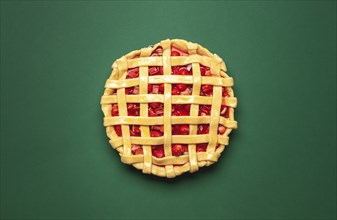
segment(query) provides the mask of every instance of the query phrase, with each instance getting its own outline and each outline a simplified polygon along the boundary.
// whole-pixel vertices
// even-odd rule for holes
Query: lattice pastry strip
[[[172,40],[167,39],[151,47],[133,51],[117,60],[112,66],[113,70],[105,85],[105,90],[101,100],[102,109],[104,113],[104,124],[112,147],[120,153],[122,163],[131,164],[145,173],[172,178],[187,171],[196,172],[200,167],[210,165],[217,161],[228,142],[230,132],[237,127],[237,123],[234,119],[234,112],[237,102],[232,89],[233,79],[226,74],[226,67],[222,59],[215,54],[211,54],[208,50],[197,44],[178,39]]]

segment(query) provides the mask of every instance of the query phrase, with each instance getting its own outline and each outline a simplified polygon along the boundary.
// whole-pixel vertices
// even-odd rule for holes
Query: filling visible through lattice
[[[181,95],[186,96],[191,96],[193,91],[193,84],[186,84],[180,83],[178,84],[172,84],[171,92],[172,96],[177,96]],[[171,116],[190,116],[191,104],[172,104]],[[164,104],[160,102],[152,102],[148,104],[148,117],[161,117],[164,113]],[[190,131],[190,124],[172,124],[172,135],[189,135]],[[192,75],[192,64],[179,66],[172,66],[172,75]],[[173,156],[179,156],[184,154],[188,154],[188,145],[186,144],[175,143],[171,145],[171,151]],[[127,103],[127,115],[136,117],[140,115],[140,103]],[[164,94],[164,84],[148,84],[148,94]],[[152,125],[150,128],[150,137],[161,137],[164,133],[164,125]],[[157,158],[161,158],[165,157],[165,154],[163,145],[152,145],[152,155]],[[200,88],[200,96],[206,96],[211,97],[213,94],[213,86],[208,84],[202,84]],[[148,76],[163,75],[163,66],[148,66]],[[210,116],[212,105],[199,105],[198,116]],[[130,131],[130,136],[141,137],[141,132],[140,125],[129,125]],[[139,68],[128,68],[126,79],[139,78]],[[209,124],[199,124],[197,127],[197,135],[204,135],[209,133]],[[131,144],[131,151],[133,155],[139,155],[143,154],[143,149],[141,145]],[[125,95],[139,95],[139,86],[134,86],[132,87],[125,88]],[[229,119],[229,107],[222,102],[220,112],[220,116]],[[171,46],[171,56],[187,56],[188,53]],[[200,72],[201,76],[213,76],[209,68],[200,64]],[[196,144],[196,152],[206,152],[207,150],[208,142]],[[111,104],[111,116],[115,117],[119,116],[118,103]],[[115,132],[120,138],[123,135],[121,125],[114,125]],[[162,56],[163,49],[159,46],[150,56]],[[221,135],[225,133],[226,127],[220,124],[218,127],[218,134]],[[229,97],[228,90],[224,87],[222,87],[222,98]],[[218,148],[219,144],[215,147]]]

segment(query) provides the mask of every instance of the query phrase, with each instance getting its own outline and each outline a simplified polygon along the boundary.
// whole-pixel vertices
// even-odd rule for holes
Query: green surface
[[[266,1],[186,2],[119,2],[61,1],[55,2],[25,1],[1,1],[1,219],[136,219],[140,218],[201,219],[336,219],[336,1],[290,1],[270,2]],[[226,61],[230,74],[235,80],[235,91],[239,101],[236,117],[240,126],[231,137],[230,147],[226,149],[218,163],[195,174],[188,174],[171,181],[143,174],[132,167],[122,164],[118,155],[109,145],[102,122],[103,115],[99,103],[105,81],[109,75],[112,62],[127,52],[158,42],[167,38],[181,38],[198,43],[218,54]]]

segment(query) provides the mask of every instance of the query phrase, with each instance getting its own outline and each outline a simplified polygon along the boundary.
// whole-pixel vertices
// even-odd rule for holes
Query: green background
[[[47,1],[1,1],[1,219],[10,219],[188,219],[336,219],[336,1],[263,1],[171,2]],[[129,51],[150,45],[167,38],[180,38],[199,43],[225,60],[230,74],[235,80],[235,93],[239,101],[236,117],[240,126],[231,137],[230,144],[217,164],[193,174],[186,174],[173,180],[168,180],[143,174],[132,167],[122,164],[118,155],[109,145],[102,122],[103,116],[99,104],[105,81],[109,75],[112,62]]]

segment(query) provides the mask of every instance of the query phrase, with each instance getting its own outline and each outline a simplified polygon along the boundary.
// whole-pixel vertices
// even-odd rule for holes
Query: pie
[[[222,59],[198,44],[179,39],[167,39],[153,46],[133,51],[116,60],[112,66],[112,72],[105,85],[105,90],[101,100],[101,104],[104,115],[104,125],[112,147],[118,151],[122,162],[133,166],[145,173],[169,178],[173,178],[187,171],[192,172],[198,171],[199,167],[208,166],[216,162],[223,151],[229,140],[229,135],[233,129],[237,128],[237,123],[234,119],[234,109],[237,104],[237,100],[234,96],[233,89],[233,79],[226,74],[227,69]]]

